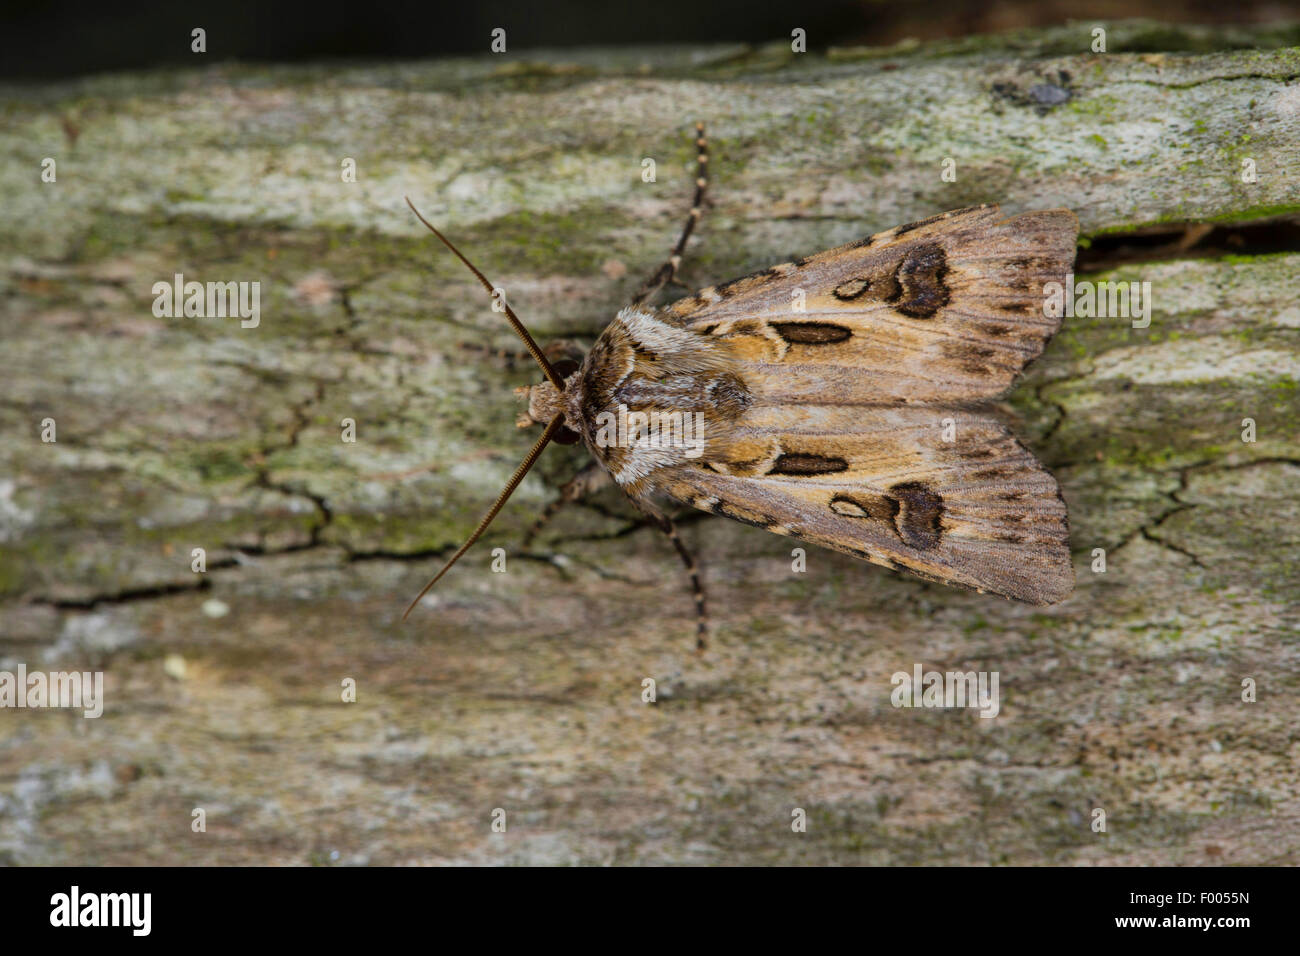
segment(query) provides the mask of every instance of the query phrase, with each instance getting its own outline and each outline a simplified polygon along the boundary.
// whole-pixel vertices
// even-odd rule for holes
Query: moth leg
[[[674,279],[687,243],[696,224],[703,214],[703,204],[708,185],[707,166],[708,159],[707,146],[703,123],[696,123],[696,144],[698,148],[694,199],[680,236],[669,257],[643,285],[630,304],[636,306],[643,304],[667,284]]]
[[[540,531],[566,504],[578,501],[610,481],[609,473],[596,462],[592,461],[578,471],[573,478],[561,486],[559,497],[547,505],[523,538],[523,548],[527,550]]]
[[[707,647],[708,627],[708,618],[704,592],[701,582],[697,565],[693,555],[681,539],[672,520],[666,516],[656,516],[660,527],[669,538],[680,557],[689,575],[697,614],[697,628],[696,651],[701,652]]]
[[[629,495],[629,500],[658,527],[667,535],[680,557],[690,577],[697,614],[697,630],[696,651],[701,652],[707,647],[708,627],[708,618],[704,592],[695,559],[678,534],[675,524],[668,516],[663,514],[644,500]]]

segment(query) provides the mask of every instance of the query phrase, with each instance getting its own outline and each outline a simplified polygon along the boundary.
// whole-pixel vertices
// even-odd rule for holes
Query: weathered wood
[[[1079,590],[1045,611],[921,583],[813,549],[806,574],[791,573],[789,541],[712,517],[683,525],[705,568],[717,630],[707,655],[693,655],[691,604],[675,555],[610,492],[562,515],[532,556],[510,548],[582,456],[554,447],[482,544],[403,627],[402,606],[473,525],[526,448],[509,387],[539,379],[474,347],[514,345],[479,287],[404,210],[407,193],[501,286],[539,336],[592,338],[668,249],[689,196],[690,124],[710,124],[714,202],[687,254],[683,281],[698,287],[956,206],[999,200],[1009,212],[1065,204],[1091,236],[1184,220],[1242,222],[1299,212],[1300,52],[1293,27],[1234,34],[1235,52],[1208,52],[1214,32],[1115,24],[1108,54],[1089,54],[1090,25],[947,45],[795,56],[783,48],[589,52],[347,69],[232,66],[3,91],[0,270],[0,667],[104,668],[109,700],[98,721],[58,712],[0,711],[0,860],[47,863],[418,862],[1296,862],[1300,430],[1300,252],[1142,263],[1103,277],[1150,281],[1156,310],[1146,330],[1119,319],[1072,319],[1012,397],[1026,440],[1060,476],[1071,511]],[[916,663],[1000,672],[1001,716],[890,707],[890,675]],[[260,281],[262,320],[155,318],[151,286],[178,273],[197,281]],[[495,546],[510,551],[507,574],[488,571]],[[791,808],[809,811],[808,834],[790,832]],[[505,836],[488,831],[494,807],[510,813]],[[658,704],[640,702],[644,677],[658,680]],[[358,702],[340,703],[340,681],[357,680]],[[192,808],[207,809],[207,833],[190,832]],[[39,181],[42,158],[57,160],[57,183]],[[207,574],[189,570],[195,547],[207,549]],[[40,441],[42,419],[57,421],[57,444]],[[339,440],[343,418],[356,419],[357,443]],[[340,181],[344,157],[356,159],[357,183]],[[1108,833],[1089,829],[1096,807],[1107,811]],[[1246,677],[1258,682],[1258,703],[1241,702]],[[642,182],[642,159],[657,160],[657,182]],[[1106,573],[1092,572],[1093,549],[1106,548]]]

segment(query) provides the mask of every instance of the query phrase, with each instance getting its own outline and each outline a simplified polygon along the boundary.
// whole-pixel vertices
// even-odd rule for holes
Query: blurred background
[[[877,0],[803,0],[797,3],[756,4],[750,0],[660,0],[637,4],[610,4],[597,0],[556,0],[543,4],[514,0],[478,0],[472,3],[348,3],[270,4],[257,0],[178,4],[164,0],[144,0],[128,6],[93,2],[10,4],[5,19],[0,76],[11,79],[60,77],[188,62],[187,30],[198,25],[207,30],[210,49],[229,59],[282,62],[328,58],[416,58],[484,52],[493,28],[508,26],[510,50],[597,45],[740,42],[758,43],[785,38],[796,25],[806,30],[810,51],[834,45],[888,45],[911,37],[922,40],[1051,25],[1077,20],[1143,17],[1171,23],[1242,24],[1275,22],[1296,16],[1300,4],[1269,0],[1018,0],[940,0],[923,4]],[[1161,49],[1158,36],[1152,36],[1151,49]]]

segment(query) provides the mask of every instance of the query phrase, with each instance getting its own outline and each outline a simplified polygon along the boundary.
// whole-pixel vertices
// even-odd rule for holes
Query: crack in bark
[[[1161,493],[1174,503],[1174,507],[1168,508],[1154,518],[1140,525],[1123,538],[1114,550],[1120,550],[1139,537],[1172,551],[1190,558],[1195,566],[1205,568],[1198,555],[1153,534],[1155,530],[1162,526],[1167,520],[1175,515],[1194,508],[1194,504],[1182,501],[1178,496],[1188,488],[1189,474],[1192,470],[1209,466],[1211,462],[1200,462],[1177,469],[1178,487],[1170,491]]]
[[[205,574],[197,576],[194,584],[176,583],[130,588],[114,592],[94,594],[84,598],[53,598],[42,596],[30,597],[26,603],[64,610],[88,611],[104,604],[125,604],[153,600],[178,594],[209,590],[213,585]],[[215,562],[208,567],[208,572],[233,566],[239,562],[232,558]]]
[[[1130,78],[1117,79],[1112,86],[1121,86],[1127,84],[1150,86],[1162,89],[1179,90],[1185,90],[1212,83],[1235,82],[1252,79],[1273,81],[1283,85],[1300,77],[1300,74],[1288,74],[1284,75],[1270,74],[1243,73],[1229,76],[1213,76],[1182,83],[1172,83],[1153,80]]]
[[[332,523],[333,513],[325,498],[305,487],[299,488],[289,483],[273,480],[265,460],[271,454],[297,447],[300,436],[311,420],[311,412],[324,400],[325,384],[320,380],[315,380],[315,388],[312,396],[290,407],[293,417],[286,441],[278,444],[264,444],[255,452],[254,473],[252,486],[272,490],[290,497],[301,497],[311,501],[316,509],[317,519],[308,530],[309,541],[306,546],[291,547],[285,550],[305,550],[320,543],[321,533]],[[259,536],[264,540],[268,535],[264,530]]]
[[[1053,408],[1057,414],[1053,421],[1039,438],[1039,443],[1046,444],[1057,432],[1065,420],[1067,413],[1065,406],[1059,402],[1047,398],[1044,394],[1046,389],[1069,379],[1061,379],[1041,383],[1035,386],[1033,393],[1038,404]]]
[[[1140,525],[1121,540],[1113,549],[1118,551],[1139,537],[1189,558],[1195,566],[1203,569],[1207,567],[1196,553],[1159,536],[1155,532],[1175,515],[1197,508],[1196,503],[1184,501],[1180,496],[1189,490],[1190,477],[1193,472],[1208,474],[1238,470],[1275,464],[1285,464],[1300,467],[1300,460],[1284,456],[1264,456],[1249,461],[1232,463],[1221,463],[1210,461],[1194,463],[1177,469],[1178,487],[1164,494],[1174,503],[1174,507],[1168,508],[1154,518]]]
[[[1088,236],[1089,245],[1077,252],[1075,271],[1079,275],[1110,271],[1130,265],[1147,265],[1189,260],[1216,261],[1228,256],[1255,256],[1300,251],[1300,215],[1281,215],[1228,223],[1187,221],[1145,226],[1121,233],[1104,233]]]

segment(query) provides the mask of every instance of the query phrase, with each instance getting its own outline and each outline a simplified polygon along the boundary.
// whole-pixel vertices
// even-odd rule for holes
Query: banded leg
[[[696,224],[703,214],[703,204],[708,185],[707,166],[708,159],[707,146],[703,123],[696,123],[697,162],[695,190],[693,203],[680,236],[669,257],[643,285],[631,302],[633,306],[641,305],[666,285],[674,279],[687,243]]]
[[[708,618],[704,592],[695,559],[680,537],[673,521],[665,515],[655,515],[656,522],[660,528],[669,538],[680,557],[690,577],[697,615],[697,630],[696,651],[701,652],[707,647],[708,627]]]
[[[666,515],[660,512],[648,502],[629,495],[629,499],[635,507],[645,515],[668,536],[679,555],[690,577],[697,614],[697,632],[696,651],[701,652],[707,647],[708,621],[704,591],[700,579],[698,568],[693,556],[679,536],[674,522]]]
[[[567,504],[580,500],[609,482],[610,478],[609,473],[596,462],[592,461],[578,471],[573,478],[561,486],[559,497],[547,505],[526,534],[523,540],[523,548],[527,550],[543,527]]]

